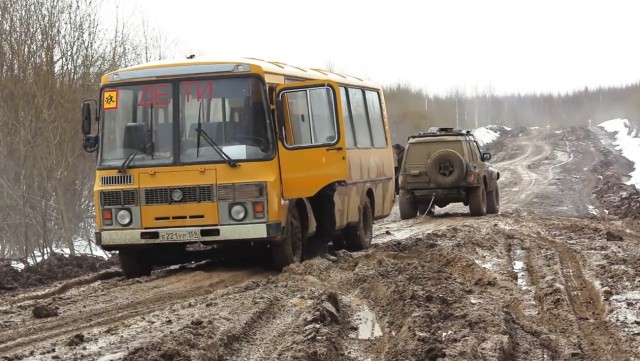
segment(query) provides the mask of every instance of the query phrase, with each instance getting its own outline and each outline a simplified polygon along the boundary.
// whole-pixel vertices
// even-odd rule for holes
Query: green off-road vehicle
[[[451,203],[461,202],[469,207],[471,216],[479,216],[499,213],[499,191],[498,182],[501,174],[487,163],[491,158],[491,153],[482,152],[476,140],[470,131],[457,130],[452,128],[431,128],[428,132],[416,134],[409,137],[400,170],[399,185],[399,206],[401,219],[408,219],[416,217],[418,213],[433,213],[434,206],[444,207]]]

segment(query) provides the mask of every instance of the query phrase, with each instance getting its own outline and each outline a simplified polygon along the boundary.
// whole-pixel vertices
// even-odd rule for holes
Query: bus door
[[[341,121],[339,87],[337,83],[326,81],[305,81],[276,86],[276,114],[278,121],[278,143],[281,175],[284,197],[290,199],[312,196],[323,186],[332,182],[346,181],[348,177],[348,166],[343,125]]]

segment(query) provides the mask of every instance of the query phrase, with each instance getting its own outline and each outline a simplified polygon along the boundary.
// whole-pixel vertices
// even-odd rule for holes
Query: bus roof
[[[164,78],[169,78],[182,75],[200,75],[209,73],[236,72],[249,71],[249,67],[244,68],[241,66],[246,65],[259,68],[266,73],[282,75],[286,77],[314,80],[329,80],[337,82],[376,88],[381,88],[376,84],[359,78],[322,69],[298,67],[281,62],[264,60],[255,58],[220,58],[214,59],[202,58],[190,59],[166,60],[146,63],[119,69],[102,75],[101,85],[124,81]]]

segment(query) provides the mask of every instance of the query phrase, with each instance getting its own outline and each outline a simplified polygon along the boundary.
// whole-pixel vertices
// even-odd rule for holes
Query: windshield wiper
[[[129,165],[138,153],[140,151],[136,150],[133,150],[126,158],[119,168],[117,172],[123,174],[126,173],[126,170]]]
[[[230,167],[236,167],[240,165],[234,160],[226,153],[222,149],[200,126],[195,130],[198,134],[198,148],[199,146],[199,140],[201,135],[205,140],[220,156]]]
[[[202,127],[201,115],[203,111],[202,106],[203,102],[200,102],[200,106],[198,116],[198,124],[196,129],[197,135],[196,145],[197,147],[196,153],[196,157],[199,157],[200,137],[202,136],[205,140],[228,165],[232,167],[238,167],[239,163],[232,159],[206,132]]]

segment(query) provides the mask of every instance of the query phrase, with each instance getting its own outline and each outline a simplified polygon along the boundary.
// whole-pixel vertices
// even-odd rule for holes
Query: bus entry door
[[[284,197],[291,199],[311,196],[328,183],[346,181],[348,177],[348,166],[344,135],[344,127],[341,120],[339,88],[336,83],[325,81],[308,81],[283,84],[276,88],[276,111],[278,131],[278,145],[280,166]]]

